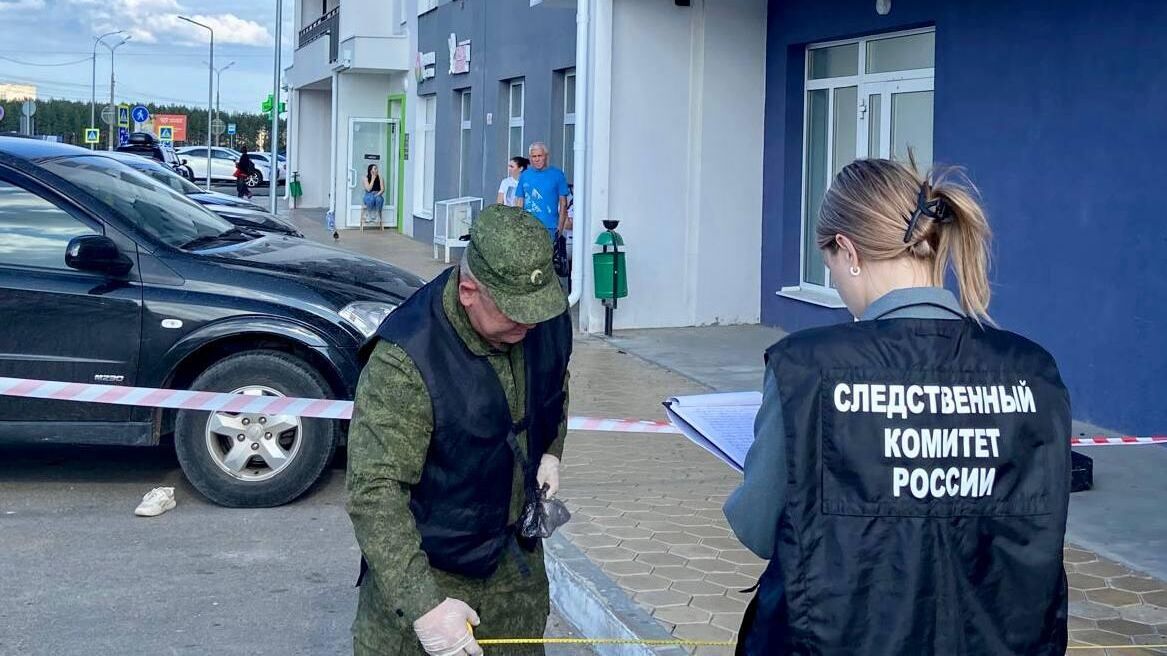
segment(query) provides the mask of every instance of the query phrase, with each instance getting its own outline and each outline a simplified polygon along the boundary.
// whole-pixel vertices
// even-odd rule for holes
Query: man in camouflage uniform
[[[558,466],[566,432],[567,372],[571,335],[566,300],[553,272],[551,247],[542,224],[523,210],[495,205],[485,209],[475,221],[461,267],[447,271],[421,289],[383,323],[359,381],[348,443],[348,509],[363,556],[358,610],[353,629],[356,656],[481,654],[474,637],[542,637],[549,612],[549,596],[541,542],[515,536],[515,525],[525,504],[542,488],[552,495],[558,488]],[[482,425],[500,422],[487,410],[493,398],[505,417],[497,430]],[[544,654],[542,646],[506,648],[506,654]],[[483,519],[496,511],[497,523]],[[505,536],[497,530],[505,517]]]

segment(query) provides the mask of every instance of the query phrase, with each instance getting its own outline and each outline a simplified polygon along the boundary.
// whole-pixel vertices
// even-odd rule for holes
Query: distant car
[[[270,153],[264,152],[259,153],[249,153],[250,158],[258,165],[261,164],[267,167],[269,171],[271,170],[270,159]],[[278,183],[285,183],[287,174],[287,166],[283,157],[279,157],[278,173],[279,171]],[[270,181],[270,174],[268,177]]]
[[[211,182],[235,182],[234,172],[241,153],[233,149],[224,147],[211,147]],[[189,146],[178,149],[178,152],[192,169],[196,180],[205,180],[207,176],[207,148],[203,146]],[[270,169],[266,163],[255,162],[257,171],[245,181],[248,187],[255,187],[261,185],[265,180],[270,179]]]
[[[424,283],[420,278],[388,263],[296,237],[258,234],[240,229],[112,157],[79,147],[0,136],[0,362],[0,376],[73,383],[236,393],[253,396],[352,400],[360,372],[360,350],[389,314]],[[18,442],[152,446],[171,434],[181,469],[198,492],[225,506],[264,507],[292,502],[323,476],[346,437],[346,423],[291,414],[163,409],[150,406],[149,396],[138,406],[0,396],[0,443]]]
[[[99,153],[117,160],[147,175],[171,189],[198,203],[236,226],[255,230],[265,233],[304,237],[295,225],[245,200],[222,193],[205,191],[156,161],[128,153]]]
[[[152,159],[161,163],[188,180],[194,181],[193,170],[186,164],[173,147],[156,139],[149,133],[132,133],[128,144],[117,148],[116,152],[128,153]]]

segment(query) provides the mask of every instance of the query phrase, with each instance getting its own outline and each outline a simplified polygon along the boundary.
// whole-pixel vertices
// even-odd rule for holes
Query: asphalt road
[[[104,654],[158,656],[300,654],[313,656],[351,653],[349,630],[356,603],[355,579],[360,556],[343,505],[343,466],[331,467],[321,485],[296,503],[269,510],[220,509],[201,498],[183,479],[173,449],[39,446],[0,446],[0,655],[57,656]],[[176,487],[177,508],[156,518],[137,518],[132,512],[144,493],[161,484]],[[569,635],[573,628],[555,615],[549,623],[549,635]],[[548,654],[571,656],[593,653],[587,650],[551,648]]]

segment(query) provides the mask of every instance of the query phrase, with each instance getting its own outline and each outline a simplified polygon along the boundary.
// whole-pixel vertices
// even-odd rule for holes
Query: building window
[[[416,163],[414,195],[415,201],[414,214],[427,218],[432,218],[434,199],[435,158],[436,95],[420,97],[419,116],[422,120],[421,127],[421,138],[416,140],[413,157]]]
[[[934,53],[935,31],[931,29],[808,46],[806,56],[801,263],[800,286],[814,288],[834,287],[816,242],[815,233],[823,197],[833,176],[857,157],[890,158],[907,162],[909,148],[913,152],[918,166],[925,171],[932,160]]]
[[[524,141],[524,124],[525,90],[524,82],[520,80],[509,83],[508,140],[508,158],[525,154]]]
[[[563,139],[561,151],[561,166],[569,183],[573,183],[574,173],[576,106],[576,74],[573,68],[564,74],[563,113]]]
[[[471,90],[458,91],[460,110],[460,138],[459,173],[458,177],[459,183],[459,196],[468,196],[470,175],[473,168],[470,156],[470,151],[472,143],[471,102]]]

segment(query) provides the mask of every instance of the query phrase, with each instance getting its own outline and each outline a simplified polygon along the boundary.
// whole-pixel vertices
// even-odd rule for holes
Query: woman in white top
[[[516,190],[519,176],[529,165],[529,159],[519,156],[511,158],[508,162],[508,176],[503,179],[500,185],[497,196],[496,203],[509,206],[516,206]]]

